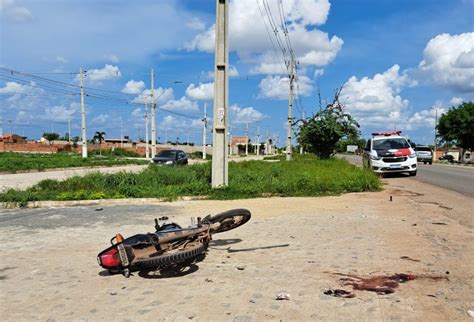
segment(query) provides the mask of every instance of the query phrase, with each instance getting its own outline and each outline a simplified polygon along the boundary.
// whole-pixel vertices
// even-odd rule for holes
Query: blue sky
[[[144,103],[150,87],[149,71],[152,66],[155,71],[155,92],[159,95],[157,119],[159,141],[181,139],[201,143],[203,103],[208,101],[208,112],[212,118],[213,26],[215,19],[215,1],[201,0],[136,1],[48,0],[3,0],[0,9],[0,101],[0,121],[3,132],[14,132],[38,139],[43,132],[52,130],[64,134],[71,119],[72,135],[80,135],[80,111],[77,73],[82,66],[88,71],[85,81],[88,137],[98,130],[106,132],[108,137],[119,137],[121,131],[133,138],[144,137]],[[341,98],[349,112],[359,120],[364,137],[372,131],[398,129],[418,143],[432,143],[436,110],[440,115],[451,106],[474,99],[474,2],[470,0],[439,1],[435,0],[357,0],[283,0],[283,11],[293,49],[300,63],[298,70],[298,99],[293,115],[299,119],[303,111],[308,116],[318,110],[318,85],[323,100],[331,100],[335,89],[345,83]],[[278,0],[235,0],[230,2],[230,118],[232,135],[244,135],[247,122],[253,137],[260,128],[261,138],[268,134],[283,143],[288,101],[288,81],[281,62],[283,58],[272,34],[267,34],[270,12],[279,28]],[[29,74],[10,74],[8,70],[22,71]],[[74,85],[55,84],[51,80]]]

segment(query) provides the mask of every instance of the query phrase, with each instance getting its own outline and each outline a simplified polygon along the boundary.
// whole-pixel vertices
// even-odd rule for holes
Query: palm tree
[[[96,143],[97,141],[99,142],[99,146],[100,154],[101,156],[101,145],[105,138],[106,132],[96,131],[94,136],[93,139]]]

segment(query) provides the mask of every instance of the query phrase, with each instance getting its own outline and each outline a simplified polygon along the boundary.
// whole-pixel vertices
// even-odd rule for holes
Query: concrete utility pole
[[[248,155],[248,150],[249,134],[249,125],[247,122],[246,127],[246,142],[245,151],[247,157]]]
[[[231,156],[232,154],[232,138],[231,127],[229,123],[227,124],[228,126],[227,138],[228,142],[228,153],[229,151],[228,155]]]
[[[123,139],[124,141],[123,134],[123,121],[122,117],[120,117],[121,127],[121,133],[120,131],[121,135],[121,148],[123,148]]]
[[[228,4],[229,0],[216,0],[216,19],[215,54],[214,92],[213,121],[213,146],[212,169],[212,188],[224,187],[228,185],[228,151],[226,126],[228,122]]]
[[[68,119],[68,143],[72,142],[71,141],[71,119]]]
[[[13,134],[12,129],[12,120],[8,120],[10,129],[10,134]]]
[[[156,107],[154,93],[154,72],[152,67],[151,72],[151,93],[152,103],[151,118],[152,133],[151,137],[152,143],[152,158],[154,158],[156,154]]]
[[[292,148],[291,143],[292,135],[291,130],[292,132],[292,119],[293,97],[294,82],[295,78],[294,72],[295,62],[294,57],[293,54],[289,63],[289,101],[288,110],[287,139],[286,156],[286,160],[289,161],[292,159]]]
[[[259,156],[260,144],[260,129],[258,125],[257,130],[257,140],[256,145],[257,143],[257,148],[256,155]]]
[[[437,107],[435,107],[435,117],[434,134],[434,146],[433,159],[433,163],[436,159],[437,143],[436,137],[437,139],[437,128],[438,118]]]
[[[206,143],[207,125],[207,102],[204,102],[204,109],[203,128],[202,153],[202,158],[205,160],[207,156],[206,153]]]
[[[145,99],[145,139],[145,149],[146,159],[149,159],[149,138],[148,133],[149,135],[148,123],[149,125],[148,116],[148,96],[146,96]]]
[[[86,127],[85,111],[84,96],[84,72],[82,68],[80,70],[80,86],[81,104],[81,108],[82,128],[82,158],[87,158],[88,154],[87,148]]]

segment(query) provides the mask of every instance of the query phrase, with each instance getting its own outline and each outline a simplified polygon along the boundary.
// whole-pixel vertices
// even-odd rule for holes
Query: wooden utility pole
[[[151,133],[152,147],[152,155],[151,153],[152,158],[154,158],[156,154],[156,107],[154,93],[154,72],[152,67],[151,72],[151,96],[152,100],[151,115],[151,123],[152,129]]]
[[[216,0],[215,55],[214,90],[213,123],[213,144],[212,167],[212,188],[225,187],[228,185],[228,148],[227,139],[228,107],[228,4],[229,0]]]
[[[82,68],[80,70],[80,85],[81,105],[81,109],[82,129],[82,158],[87,158],[88,154],[87,147],[86,126],[85,112],[84,93],[84,72]]]

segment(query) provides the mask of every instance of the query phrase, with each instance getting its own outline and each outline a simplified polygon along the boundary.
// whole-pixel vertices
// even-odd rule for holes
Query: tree
[[[438,133],[442,141],[447,143],[451,142],[464,149],[474,149],[474,102],[465,102],[458,106],[450,108],[448,112],[442,115],[437,126]]]
[[[355,138],[359,137],[359,125],[350,114],[345,112],[343,106],[339,101],[339,95],[342,89],[342,87],[336,91],[334,101],[327,105],[325,109],[318,112],[311,117],[299,121],[300,126],[299,131],[298,141],[304,150],[311,152],[317,155],[322,159],[328,159],[334,152],[337,143],[344,138]]]
[[[61,136],[57,133],[53,132],[44,132],[42,136],[47,140],[50,142],[56,140],[58,140],[60,137]]]
[[[96,131],[94,136],[93,139],[94,142],[99,142],[99,146],[100,156],[101,154],[101,145],[105,138],[106,133],[104,132]]]

